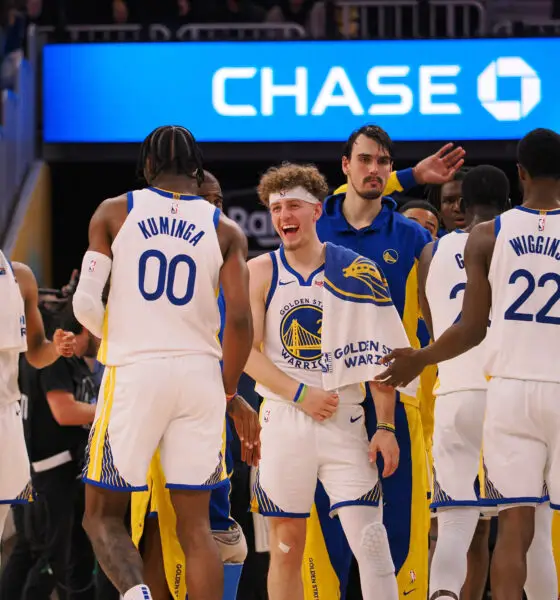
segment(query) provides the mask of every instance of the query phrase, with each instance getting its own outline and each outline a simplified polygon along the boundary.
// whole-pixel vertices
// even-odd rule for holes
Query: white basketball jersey
[[[264,334],[263,353],[282,371],[297,381],[313,387],[322,388],[322,376],[321,359],[322,353],[321,338],[323,311],[323,299],[324,265],[312,273],[306,280],[288,264],[282,245],[277,251],[269,253],[273,266],[272,280],[266,303],[266,312]],[[339,389],[340,403],[360,403],[364,397],[359,385]],[[281,398],[264,386],[257,382],[256,391],[266,399],[293,400],[290,398]]]
[[[496,240],[489,272],[489,279],[492,289],[492,321],[487,340],[487,371],[490,376],[526,380],[560,382],[560,370],[558,364],[558,350],[560,338],[560,210],[541,211],[524,207],[517,207],[496,218],[495,223]]]
[[[220,321],[217,299],[220,271],[223,259],[217,236],[217,227],[220,211],[202,198],[148,188],[128,193],[129,213],[112,245],[113,260],[108,301],[99,360],[112,367],[148,359],[193,354],[204,354],[221,358],[221,349],[217,337]]]
[[[464,250],[468,236],[465,232],[457,231],[448,234],[437,241],[426,281],[426,295],[430,308],[435,339],[439,338],[443,332],[457,321],[460,316],[467,277],[464,265]],[[435,391],[436,396],[464,390],[485,390],[487,386],[484,370],[484,343],[455,358],[438,364],[438,373],[439,385]]]
[[[10,263],[0,250],[0,298],[2,298],[0,318],[0,406],[7,405],[19,400],[21,396],[18,384],[19,360],[20,353],[27,351],[27,342],[24,300]]]

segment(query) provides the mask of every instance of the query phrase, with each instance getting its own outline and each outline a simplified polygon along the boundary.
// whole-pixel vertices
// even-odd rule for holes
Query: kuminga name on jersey
[[[221,358],[221,349],[217,336],[220,326],[220,315],[216,298],[223,259],[217,235],[220,211],[200,197],[167,192],[153,187],[128,193],[128,215],[111,246],[113,255],[110,288],[103,330],[103,341],[99,356],[100,362],[110,366],[117,366],[153,358],[194,354],[205,354]]]

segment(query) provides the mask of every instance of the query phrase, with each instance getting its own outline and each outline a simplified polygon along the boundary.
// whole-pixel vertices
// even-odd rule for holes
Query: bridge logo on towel
[[[363,257],[357,257],[350,264],[342,268],[329,270],[330,279],[325,278],[324,285],[332,294],[341,299],[361,303],[371,303],[381,306],[392,306],[392,300],[386,278],[375,263]]]

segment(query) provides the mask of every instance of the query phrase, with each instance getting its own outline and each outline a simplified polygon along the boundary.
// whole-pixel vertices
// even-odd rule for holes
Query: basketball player
[[[439,230],[439,213],[435,207],[425,200],[410,200],[399,209],[399,212],[404,216],[416,222],[429,232],[433,239],[437,239],[437,235]]]
[[[465,226],[465,216],[461,209],[462,183],[470,167],[462,167],[455,171],[451,180],[438,184],[432,184],[428,186],[427,197],[427,201],[439,212],[442,225],[437,237],[441,237],[447,233],[454,230]]]
[[[146,489],[147,470],[157,447],[177,518],[177,532],[186,560],[186,578],[191,600],[221,600],[224,570],[209,525],[209,492],[225,483],[221,452],[225,400],[233,397],[252,343],[252,325],[248,293],[247,242],[239,227],[196,194],[203,177],[201,153],[191,133],[182,127],[159,127],[146,138],[141,149],[140,166],[150,187],[104,201],[90,220],[89,250],[84,257],[79,285],[74,298],[74,310],[80,322],[101,339],[100,361],[107,366],[104,374],[103,391],[90,437],[84,470],[87,485],[84,523],[100,565],[126,600],[142,600],[152,598],[143,581],[141,558],[126,531],[124,519],[131,491]],[[221,284],[227,307],[223,349],[223,374],[220,368],[221,349],[217,338],[220,322],[216,291]],[[111,282],[106,312],[100,297],[110,274]]]
[[[27,360],[36,368],[43,368],[53,363],[61,356],[69,357],[73,355],[76,341],[73,333],[57,329],[53,336],[53,342],[48,341],[45,337],[43,322],[38,307],[38,288],[34,275],[30,268],[22,263],[10,263],[0,250],[0,296],[2,309],[0,315],[0,541],[11,504],[28,501],[30,493],[26,487],[30,480],[30,471],[19,402],[21,395],[18,384],[19,353],[25,352]]]
[[[377,470],[371,463],[380,451],[384,459],[384,475],[389,476],[398,466],[398,447],[394,434],[395,394],[391,391],[373,390],[379,423],[369,449],[361,404],[364,395],[360,385],[344,387],[337,394],[323,390],[320,363],[325,246],[317,236],[316,227],[328,189],[325,179],[314,166],[288,164],[269,169],[259,183],[258,191],[261,201],[270,208],[273,226],[283,242],[279,250],[259,256],[249,262],[251,297],[255,334],[252,351],[245,370],[258,384],[256,389],[265,399],[261,412],[261,456],[255,492],[259,512],[268,517],[270,532],[270,567],[268,577],[268,592],[271,600],[304,600],[301,568],[306,536],[306,518],[310,515],[318,476],[329,496],[331,514],[338,514],[349,544],[359,563],[364,599],[380,598],[397,600],[398,592],[393,563],[379,505],[380,495]]]
[[[465,250],[465,264],[468,277],[460,320],[444,332],[432,346],[421,350],[397,349],[387,356],[386,361],[395,360],[377,379],[395,386],[413,378],[427,365],[449,360],[478,345],[485,337],[492,307],[492,321],[486,342],[487,373],[492,378],[488,386],[486,415],[484,427],[484,460],[487,471],[486,493],[499,509],[499,530],[491,568],[492,591],[494,600],[520,599],[527,576],[527,554],[535,533],[535,508],[547,499],[547,485],[551,506],[560,509],[560,380],[556,352],[560,321],[558,261],[560,257],[560,136],[549,129],[535,129],[525,136],[518,145],[518,171],[524,194],[524,203],[486,223],[478,224],[469,235]],[[540,581],[544,589],[534,597],[553,598],[558,594],[556,577],[549,577],[550,581]]]
[[[142,554],[146,584],[150,587],[154,600],[167,599],[170,593],[176,597],[183,598],[186,594],[184,578],[185,562],[175,530],[176,519],[170,497],[169,490],[165,489],[165,482],[158,453],[152,461],[148,478],[149,491],[132,494],[132,537],[137,547],[142,541]],[[230,502],[231,487],[229,483],[212,491],[210,498],[210,525],[224,565],[224,600],[235,600],[237,586],[247,551],[246,540],[239,524],[231,517]],[[228,403],[228,413],[233,421],[240,439],[243,458],[251,465],[257,466],[260,453],[260,425],[257,413],[239,394]],[[224,206],[221,187],[214,175],[205,170],[203,183],[198,190],[198,195],[220,209]],[[226,420],[226,429],[223,447],[226,468],[229,478],[234,470],[231,446],[230,422]],[[221,324],[219,338],[222,342],[225,319],[225,305],[221,292],[218,298]]]
[[[481,503],[476,490],[479,467],[486,399],[487,382],[484,376],[482,347],[480,346],[456,358],[438,365],[439,384],[436,391],[435,420],[433,447],[434,475],[434,490],[431,507],[437,513],[438,529],[438,541],[430,571],[430,597],[454,598],[458,600],[467,572],[467,553],[475,532],[481,510]],[[509,183],[505,174],[493,166],[479,166],[468,172],[462,183],[463,203],[461,210],[468,225],[465,230],[458,229],[423,249],[418,269],[420,306],[432,339],[436,339],[457,320],[467,279],[464,267],[464,249],[469,233],[476,224],[491,220],[507,208],[509,201]],[[480,569],[478,590],[473,590],[473,597],[481,600],[486,582],[488,563]],[[471,572],[471,579],[477,575]]]

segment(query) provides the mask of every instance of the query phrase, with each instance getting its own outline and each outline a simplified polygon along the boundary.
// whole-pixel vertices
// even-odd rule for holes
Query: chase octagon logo
[[[477,84],[477,95],[482,105],[497,121],[506,122],[519,121],[531,113],[541,100],[541,81],[536,71],[521,57],[500,57],[487,66],[478,77]],[[498,86],[500,78],[518,78],[520,82],[520,98],[516,100],[498,100]]]

